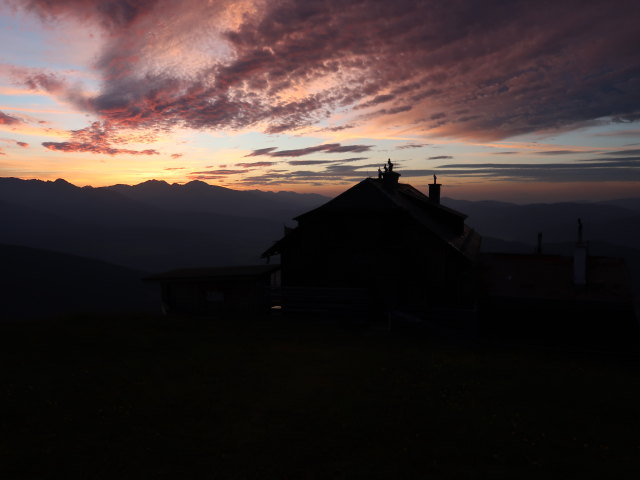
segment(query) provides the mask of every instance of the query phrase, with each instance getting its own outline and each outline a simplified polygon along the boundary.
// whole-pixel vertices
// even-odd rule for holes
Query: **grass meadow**
[[[90,479],[214,479],[493,478],[638,478],[640,472],[640,358],[636,356],[448,342],[415,329],[384,330],[314,322],[285,317],[196,321],[147,316],[103,317],[80,316],[58,320],[0,324],[0,476],[7,479],[85,478]]]

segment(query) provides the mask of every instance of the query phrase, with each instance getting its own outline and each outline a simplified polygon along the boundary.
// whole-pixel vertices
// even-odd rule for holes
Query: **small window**
[[[224,293],[220,291],[214,290],[210,290],[206,292],[206,298],[207,302],[223,302],[224,300]]]
[[[274,271],[276,272],[271,273],[270,280],[270,286],[273,287],[281,287],[281,271],[279,270]]]

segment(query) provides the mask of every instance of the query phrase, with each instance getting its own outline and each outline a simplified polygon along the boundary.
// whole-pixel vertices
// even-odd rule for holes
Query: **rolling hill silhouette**
[[[0,262],[4,274],[0,278],[0,289],[3,294],[3,300],[0,310],[0,317],[4,320],[16,320],[28,318],[36,318],[83,313],[111,313],[160,312],[157,292],[151,286],[144,284],[140,279],[145,273],[104,262],[78,256],[20,246],[0,244]]]

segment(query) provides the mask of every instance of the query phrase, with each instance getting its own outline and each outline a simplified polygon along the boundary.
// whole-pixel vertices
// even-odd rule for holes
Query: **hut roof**
[[[397,183],[391,184],[380,179],[367,178],[318,208],[305,213],[295,218],[301,226],[322,217],[345,214],[380,213],[397,213],[401,212],[465,256],[469,256],[476,251],[481,238],[475,231],[464,224],[465,215],[431,200],[424,194],[409,184]],[[263,253],[261,257],[266,257],[279,253],[281,248],[297,237],[299,226]]]

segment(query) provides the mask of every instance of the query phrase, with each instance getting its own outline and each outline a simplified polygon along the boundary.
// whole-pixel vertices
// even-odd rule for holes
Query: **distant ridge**
[[[303,194],[292,192],[268,192],[257,190],[242,191],[208,184],[198,180],[194,180],[182,185],[176,183],[170,184],[164,181],[150,180],[132,186],[120,184],[102,188],[119,193],[131,199],[151,205],[174,211],[199,211],[229,215],[272,217],[281,217],[281,221],[287,221],[295,215],[326,202],[329,198],[316,194]]]
[[[577,219],[581,218],[584,224],[585,238],[591,241],[601,241],[636,248],[640,243],[640,210],[618,206],[618,201],[591,203],[573,203],[569,202],[555,203],[542,203],[522,205],[492,201],[473,201],[445,199],[441,202],[463,212],[468,215],[467,223],[481,232],[485,236],[525,243],[535,243],[538,231],[543,233],[543,242],[558,242],[575,241],[577,230]],[[619,202],[632,206],[636,200],[628,199]],[[640,198],[636,201],[640,206]]]
[[[199,182],[181,185],[152,181],[133,186],[120,185],[111,187],[77,187],[61,179],[54,181],[24,180],[13,178],[0,178],[0,243],[20,245],[86,256],[133,268],[154,272],[173,268],[256,263],[260,251],[281,235],[283,224],[320,202],[320,196],[288,193],[283,196],[275,193],[236,191]]]

